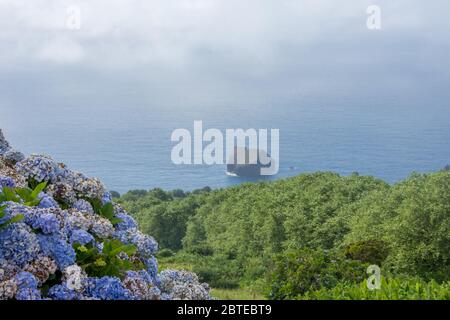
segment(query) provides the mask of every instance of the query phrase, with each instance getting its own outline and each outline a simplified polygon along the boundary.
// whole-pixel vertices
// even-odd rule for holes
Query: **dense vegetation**
[[[356,174],[344,177],[334,173],[322,172],[302,175],[280,181],[248,184],[212,191],[208,188],[188,193],[178,190],[168,192],[158,189],[147,191],[130,191],[118,200],[131,212],[144,232],[155,236],[161,246],[160,262],[195,271],[214,288],[233,288],[244,287],[274,299],[345,298],[376,299],[395,298],[448,298],[450,274],[450,171],[444,170],[433,174],[413,174],[402,182],[390,185],[381,180]],[[381,266],[384,288],[373,293],[363,286],[367,277],[366,268],[370,263]]]

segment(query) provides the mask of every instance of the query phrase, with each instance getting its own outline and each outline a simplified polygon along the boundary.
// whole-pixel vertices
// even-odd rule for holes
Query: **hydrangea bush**
[[[111,196],[99,180],[87,177],[81,173],[69,170],[65,165],[56,162],[50,157],[43,155],[32,155],[26,158],[11,149],[0,130],[0,299],[33,300],[47,299],[60,300],[155,300],[188,299],[201,300],[210,298],[208,285],[200,283],[196,275],[185,271],[165,270],[159,273],[157,262],[154,256],[159,247],[155,240],[139,231],[136,222],[119,205],[112,203]]]

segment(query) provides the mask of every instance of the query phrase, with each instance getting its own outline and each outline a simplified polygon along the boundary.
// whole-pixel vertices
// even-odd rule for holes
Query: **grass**
[[[188,262],[180,262],[176,261],[176,262],[170,260],[166,258],[159,258],[158,261],[158,267],[159,271],[160,271],[168,269],[177,270],[181,270],[192,271],[193,269],[193,264]]]
[[[220,300],[266,300],[266,298],[260,294],[258,293],[252,292],[251,290],[244,288],[241,288],[237,289],[212,289],[211,292],[211,296]]]
[[[263,295],[248,288],[227,289],[217,288],[211,288],[211,296],[217,299],[222,300],[267,300]],[[158,259],[159,270],[172,269],[177,270],[181,270],[192,271],[194,266],[194,262],[185,261],[181,261],[175,257],[162,257]]]

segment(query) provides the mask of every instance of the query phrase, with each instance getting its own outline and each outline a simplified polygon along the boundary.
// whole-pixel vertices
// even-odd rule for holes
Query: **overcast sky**
[[[0,0],[0,103],[11,103],[23,96],[23,89],[28,93],[44,91],[50,95],[57,95],[62,92],[83,93],[107,93],[111,85],[128,89],[131,93],[142,94],[150,91],[154,101],[188,100],[194,104],[221,100],[231,96],[250,99],[263,95],[267,99],[285,98],[303,92],[321,90],[328,85],[340,86],[367,85],[375,79],[375,85],[402,87],[434,85],[432,87],[448,86],[450,69],[450,2],[446,0],[425,1],[421,0],[216,0],[84,0]],[[368,30],[366,8],[374,3],[381,8],[382,30]],[[81,29],[75,30],[67,28],[68,8],[74,7],[81,9]]]

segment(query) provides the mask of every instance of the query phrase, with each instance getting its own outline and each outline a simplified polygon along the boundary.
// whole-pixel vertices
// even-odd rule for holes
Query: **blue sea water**
[[[227,128],[280,128],[280,170],[278,175],[267,179],[276,179],[313,171],[333,171],[345,175],[357,172],[363,175],[372,175],[390,182],[395,182],[405,178],[413,171],[428,172],[440,170],[450,162],[450,111],[448,99],[428,94],[385,94],[377,97],[349,92],[345,94],[311,94],[291,101],[225,104],[221,103],[175,107],[169,105],[161,106],[137,99],[94,99],[88,95],[84,100],[49,98],[29,99],[28,103],[3,103],[0,125],[11,144],[25,153],[45,153],[77,170],[102,179],[109,189],[124,192],[131,189],[147,189],[154,188],[190,190],[207,186],[214,188],[224,187],[245,182],[249,179],[227,176],[223,165],[206,166],[202,165],[174,165],[170,158],[171,150],[175,143],[170,141],[171,132],[177,128],[185,128],[193,132],[193,120],[202,120],[204,128],[217,128],[223,130]]]

